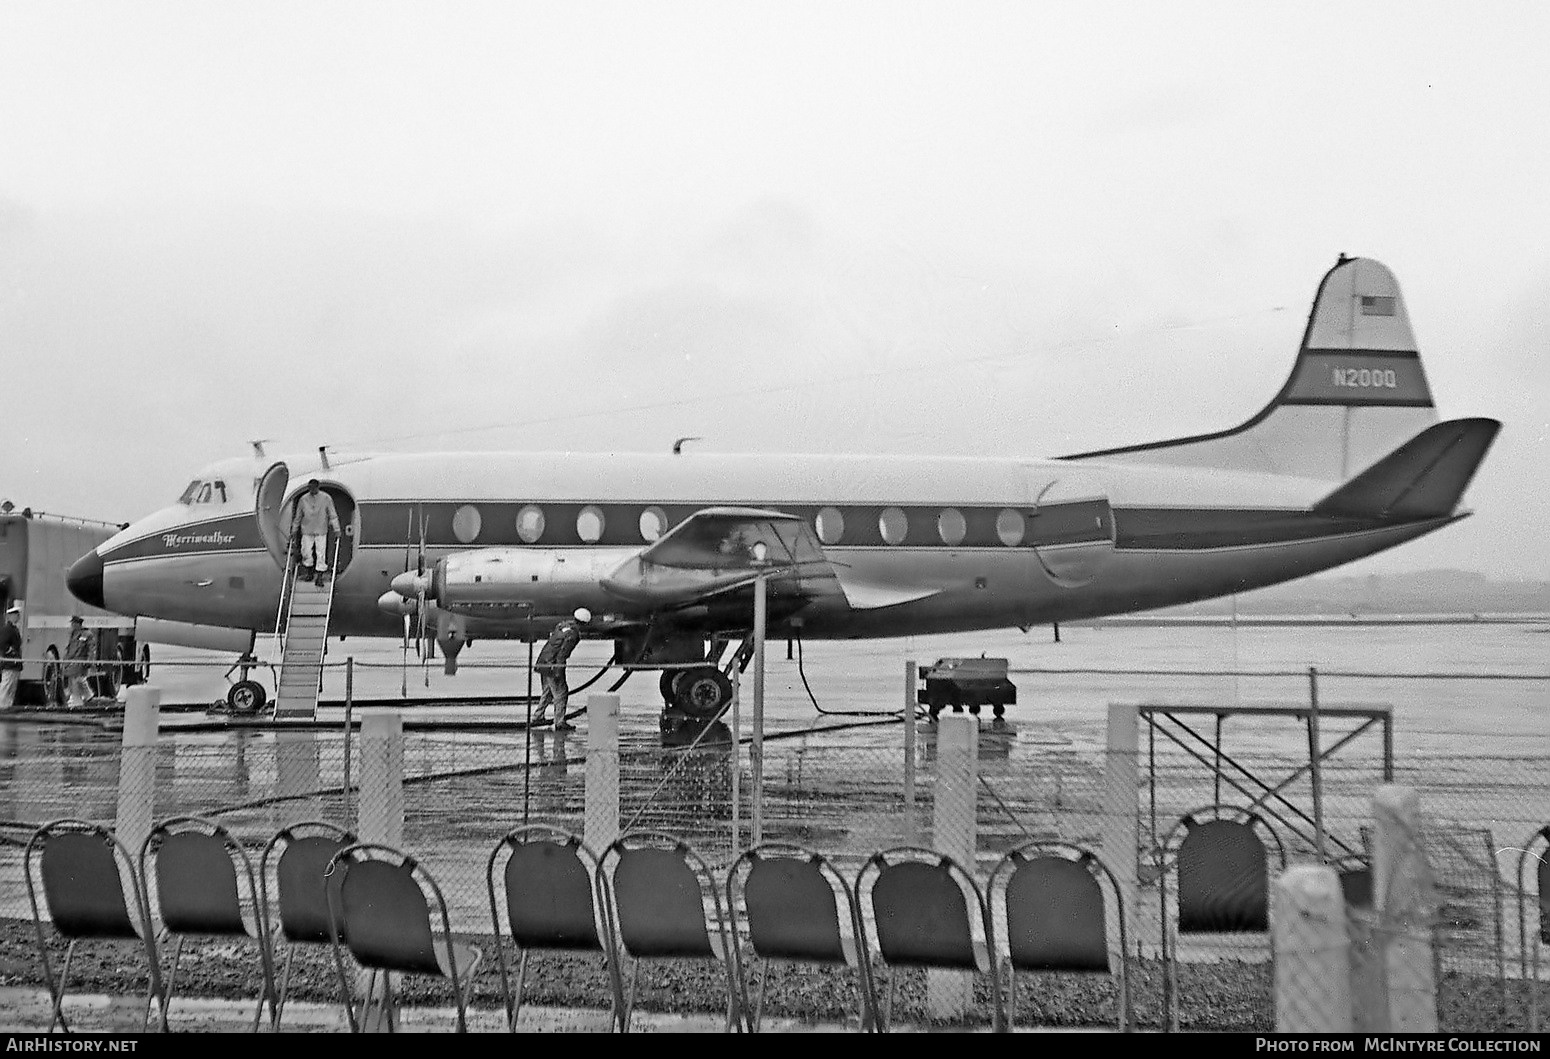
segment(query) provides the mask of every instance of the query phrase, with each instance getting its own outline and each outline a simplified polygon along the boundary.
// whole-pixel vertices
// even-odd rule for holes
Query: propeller
[[[403,614],[403,633],[401,647],[402,654],[401,663],[401,695],[407,698],[407,657],[411,632],[411,614],[407,610]],[[406,529],[406,541],[404,561],[403,565],[407,570],[414,525],[412,508],[409,513]]]
[[[401,642],[401,694],[407,696],[407,671],[409,644],[412,639],[417,659],[428,662],[431,648],[428,593],[430,581],[427,570],[425,547],[425,518],[422,510],[419,514],[419,538],[414,568],[409,570],[409,554],[414,545],[414,529],[415,513],[411,511],[406,532],[404,572],[391,580],[390,590],[379,599],[379,606],[391,613],[402,615],[403,627]],[[428,671],[425,680],[428,687]]]
[[[419,544],[416,557],[415,593],[417,633],[416,651],[425,669],[425,684],[428,688],[428,662],[431,648],[429,631],[427,594],[429,585],[425,560],[425,516],[421,508],[419,526]]]
[[[429,687],[428,666],[434,643],[430,631],[429,599],[430,577],[427,567],[425,541],[426,527],[423,509],[419,514],[419,540],[413,569],[409,569],[409,551],[413,544],[414,514],[411,513],[409,526],[406,532],[405,571],[391,580],[391,589],[404,620],[404,629],[402,645],[403,657],[402,667],[404,671],[403,684],[406,695],[408,643],[413,638],[416,656],[426,666],[425,683]]]

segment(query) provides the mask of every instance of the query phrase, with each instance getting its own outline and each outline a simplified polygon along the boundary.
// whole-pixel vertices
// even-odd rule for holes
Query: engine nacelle
[[[606,609],[612,602],[602,586],[602,580],[640,550],[636,548],[539,549],[524,548],[495,548],[451,554],[437,564],[430,595],[443,610],[475,616],[501,616],[505,614],[562,615],[584,606],[596,610]]]

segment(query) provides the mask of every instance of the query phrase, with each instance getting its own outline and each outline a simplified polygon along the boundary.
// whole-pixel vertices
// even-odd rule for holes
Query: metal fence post
[[[939,719],[937,730],[937,758],[933,818],[933,848],[956,859],[971,872],[975,872],[977,836],[976,819],[979,721],[969,714],[945,713]],[[961,1019],[971,1008],[974,978],[970,972],[927,969],[927,1012],[933,1019]]]
[[[765,683],[765,642],[767,619],[767,587],[765,574],[761,571],[755,580],[754,592],[753,641],[754,683],[751,754],[751,844],[756,846],[763,842],[764,701]]]
[[[904,702],[903,711],[904,730],[903,797],[905,812],[913,827],[913,814],[915,806],[916,766],[917,753],[916,742],[917,738],[915,702],[915,693],[917,682],[917,664],[912,658],[905,662]]]
[[[733,688],[731,707],[731,761],[730,788],[731,848],[734,852],[741,850],[740,789],[741,691],[741,669],[733,665],[731,673]]]
[[[1310,666],[1308,670],[1310,707],[1307,722],[1307,736],[1309,745],[1311,798],[1314,821],[1316,854],[1321,862],[1327,860],[1324,822],[1323,817],[1321,741],[1319,719],[1319,703],[1317,673],[1316,667]]]
[[[342,777],[343,810],[345,819],[349,819],[351,815],[352,783],[353,764],[352,759],[353,697],[353,655],[346,659],[346,687],[343,732],[343,758]]]

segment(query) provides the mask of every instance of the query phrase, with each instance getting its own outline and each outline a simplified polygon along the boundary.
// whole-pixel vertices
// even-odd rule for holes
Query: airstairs
[[[274,708],[275,719],[315,718],[319,698],[328,627],[333,601],[338,548],[336,544],[330,572],[324,585],[297,578],[298,566],[288,561],[281,602],[276,641],[281,645],[281,659]]]

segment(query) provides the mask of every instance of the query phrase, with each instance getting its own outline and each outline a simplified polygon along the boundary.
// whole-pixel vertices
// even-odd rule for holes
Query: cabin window
[[[890,545],[896,545],[901,544],[907,535],[908,527],[908,521],[905,512],[897,506],[886,508],[879,516],[879,531],[884,542]]]
[[[1003,509],[997,516],[996,527],[998,536],[1003,544],[1009,547],[1016,546],[1022,542],[1025,531],[1025,519],[1021,513],[1012,509]]]
[[[815,528],[821,542],[830,545],[838,543],[844,534],[844,518],[838,509],[833,507],[825,507],[818,512],[815,521]]]
[[[475,541],[479,534],[482,522],[479,510],[474,505],[462,505],[455,512],[453,518],[453,533],[459,541],[466,544]]]
[[[584,543],[597,543],[603,535],[605,524],[604,514],[601,508],[595,505],[586,505],[578,514],[576,524],[577,534]]]
[[[208,482],[203,482],[200,486],[196,500],[199,504],[209,503],[212,498],[213,491],[212,484]]]
[[[950,508],[942,511],[938,519],[938,532],[943,543],[952,546],[957,546],[965,539],[967,530],[966,521],[962,513],[956,509]]]
[[[181,495],[178,502],[186,505],[194,502],[201,484],[199,480],[193,480],[187,487]]]
[[[639,529],[642,540],[649,543],[658,540],[667,530],[667,517],[662,508],[653,506],[642,511],[639,520]]]
[[[213,484],[216,492],[219,498],[219,502],[223,504],[227,503],[227,490],[226,483],[222,480],[216,480]]]
[[[539,541],[543,535],[546,525],[546,521],[543,509],[535,505],[526,505],[519,512],[516,519],[516,528],[520,539],[525,543],[531,544]]]

